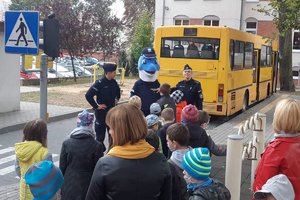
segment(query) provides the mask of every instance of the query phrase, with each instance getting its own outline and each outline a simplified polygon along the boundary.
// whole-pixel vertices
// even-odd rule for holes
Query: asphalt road
[[[16,176],[14,169],[15,156],[14,147],[14,143],[21,142],[23,134],[21,129],[17,131],[11,132],[3,134],[0,134],[0,187],[6,185],[15,184],[13,183],[18,183],[19,179]],[[56,165],[58,165],[59,157],[60,152],[63,141],[67,138],[67,134],[71,132],[76,126],[76,118],[70,118],[62,121],[54,122],[48,124],[48,146],[49,150],[53,155],[53,160]],[[214,117],[210,121],[208,129],[212,129],[216,127],[224,122],[222,118]],[[107,139],[104,144],[107,146]]]

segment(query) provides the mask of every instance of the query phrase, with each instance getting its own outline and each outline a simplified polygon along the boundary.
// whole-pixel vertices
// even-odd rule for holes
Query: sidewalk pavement
[[[296,96],[284,93],[277,93],[251,108],[245,112],[236,116],[224,123],[211,130],[207,130],[208,134],[210,134],[213,139],[217,144],[226,145],[228,135],[237,134],[239,126],[257,112],[261,112],[266,114],[266,129],[265,142],[270,141],[273,137],[272,123],[274,111],[277,102],[286,97],[300,99],[300,96]],[[21,110],[3,114],[0,114],[0,133],[3,133],[21,129],[27,121],[35,119],[39,117],[39,104],[35,103],[21,102]],[[48,105],[49,118],[50,122],[65,119],[76,116],[82,109],[78,108]],[[241,199],[251,199],[252,195],[250,183],[251,175],[251,161],[244,159],[242,167],[241,190]],[[225,183],[225,177],[226,157],[220,157],[212,156],[212,169],[211,176]],[[8,185],[9,186],[0,187],[0,199],[18,199],[18,184]],[[244,144],[248,143],[252,138],[252,132],[248,131],[244,136]]]

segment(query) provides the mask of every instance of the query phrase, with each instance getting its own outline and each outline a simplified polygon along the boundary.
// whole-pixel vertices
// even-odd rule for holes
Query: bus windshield
[[[159,55],[163,58],[178,58],[199,59],[205,59],[218,60],[219,58],[219,53],[220,39],[210,38],[188,37],[170,37],[166,38],[162,38],[161,55]]]

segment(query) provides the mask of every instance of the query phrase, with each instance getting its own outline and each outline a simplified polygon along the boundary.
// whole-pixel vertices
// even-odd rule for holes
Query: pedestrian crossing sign
[[[30,54],[34,54],[34,55],[38,54],[39,38],[39,11],[6,11],[5,14],[5,53]]]

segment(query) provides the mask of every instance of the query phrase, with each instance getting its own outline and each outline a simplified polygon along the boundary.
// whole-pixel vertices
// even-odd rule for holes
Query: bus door
[[[255,49],[257,50],[254,51],[253,62],[253,84],[257,83],[256,84],[256,99],[258,102],[259,98],[259,82],[260,78],[259,80],[260,72],[260,50]]]
[[[278,54],[277,52],[273,52],[273,64],[272,68],[273,66],[272,83],[272,93],[276,92],[274,93],[276,93],[277,82],[278,74]]]

